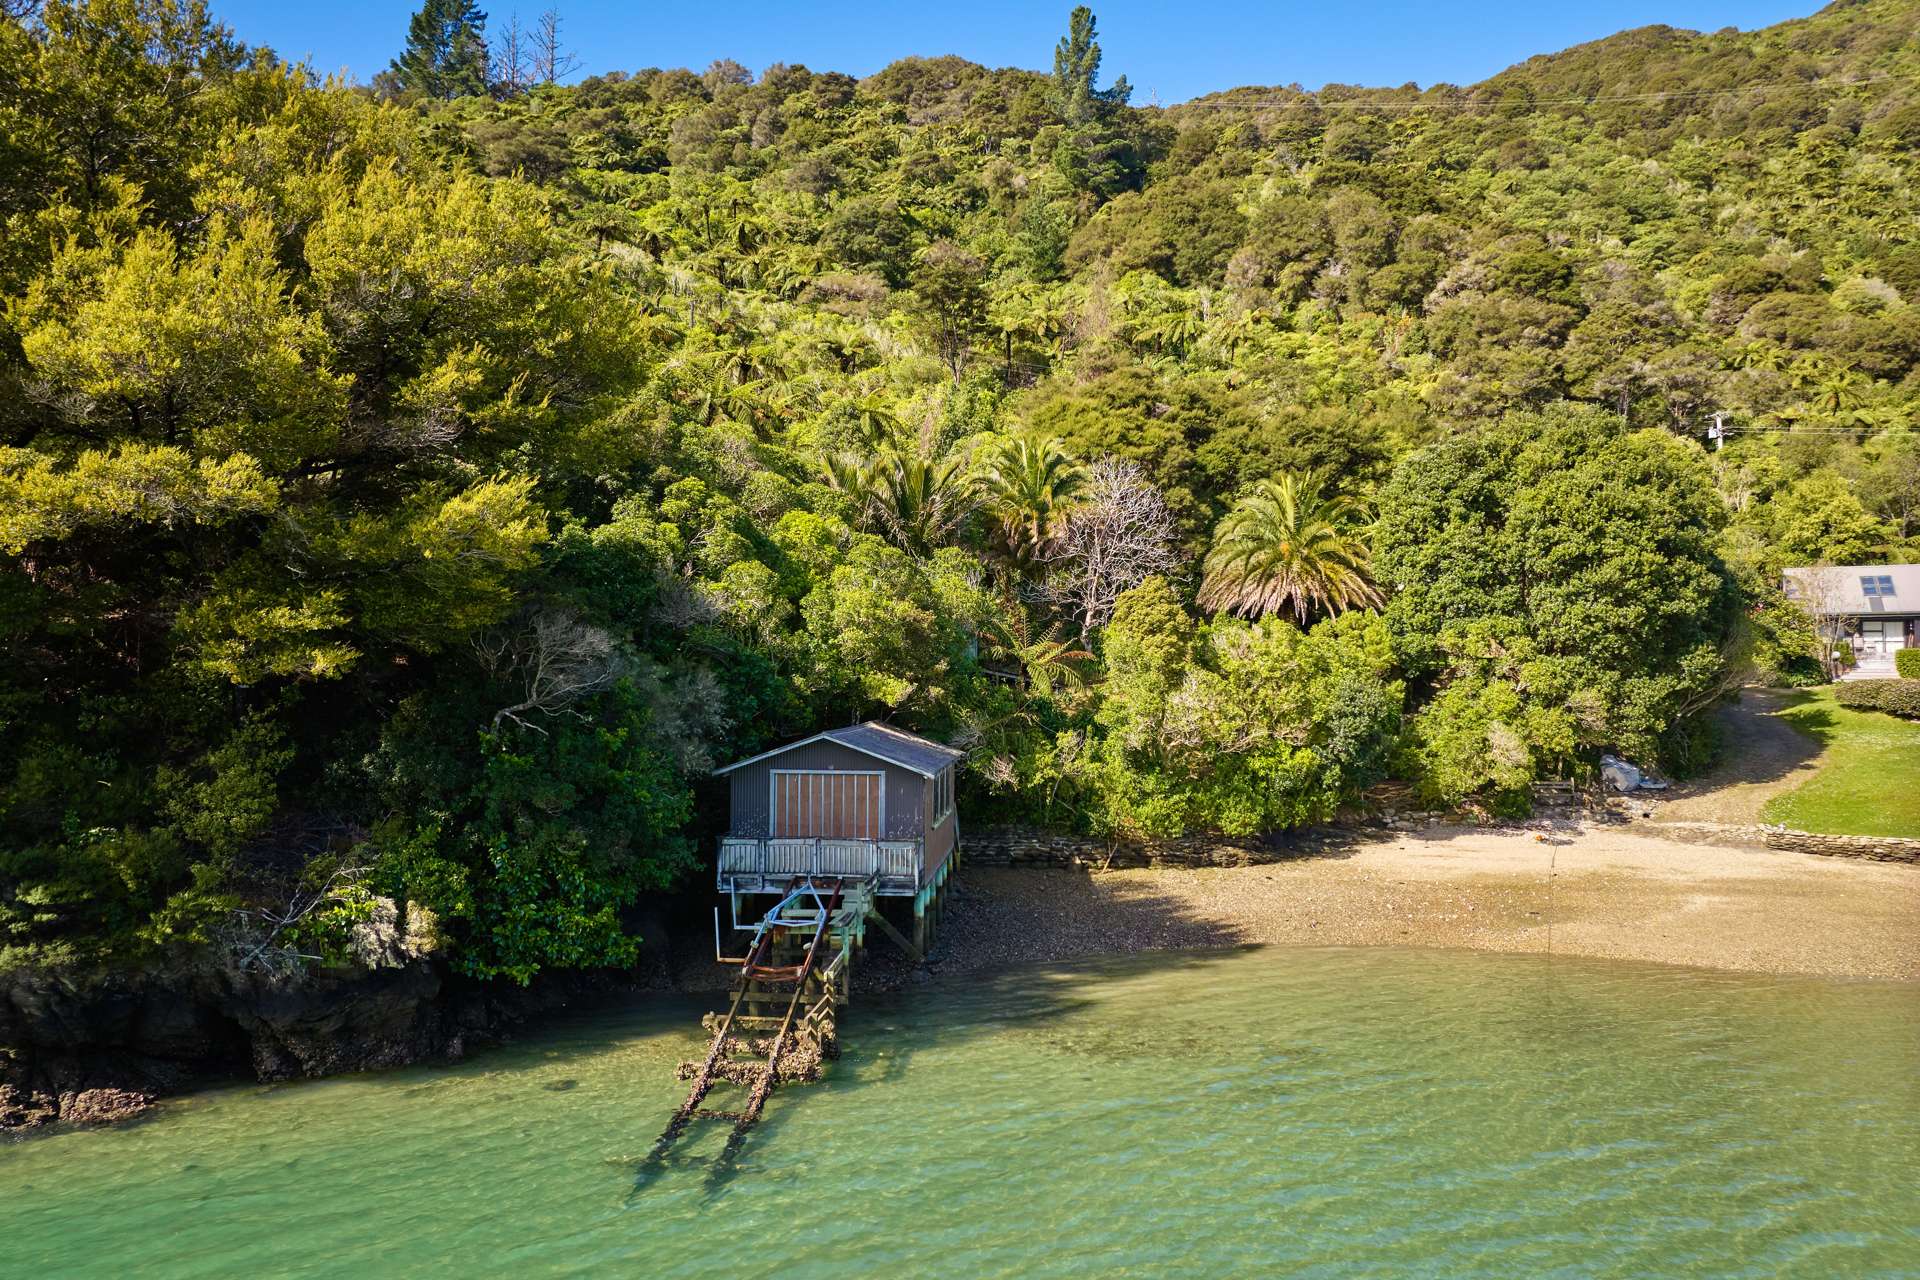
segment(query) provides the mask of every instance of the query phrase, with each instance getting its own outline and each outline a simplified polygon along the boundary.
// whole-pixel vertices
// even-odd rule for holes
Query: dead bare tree
[[[303,884],[294,888],[285,906],[254,906],[240,909],[217,938],[225,947],[230,967],[241,972],[262,972],[282,977],[300,972],[308,962],[323,960],[322,956],[302,952],[289,938],[291,932],[313,917],[318,910],[350,901],[363,892],[368,867],[341,862],[318,886]]]
[[[1152,574],[1170,571],[1176,563],[1174,551],[1175,524],[1164,497],[1135,463],[1108,457],[1091,466],[1084,499],[1072,509],[1045,554],[1046,574],[1043,590],[1048,602],[1074,617],[1083,644],[1092,631],[1110,621],[1118,597]]]
[[[497,733],[505,720],[542,734],[546,732],[532,717],[579,713],[574,707],[580,700],[613,684],[625,669],[625,660],[613,636],[564,610],[542,612],[516,630],[486,632],[472,642],[477,657],[496,677],[518,684],[522,700],[495,711],[490,728]]]
[[[560,35],[561,17],[557,9],[549,8],[541,13],[532,36],[531,66],[534,84],[552,84],[573,73],[580,65],[579,58],[563,47]]]
[[[493,75],[493,91],[500,97],[518,97],[534,84],[533,74],[534,34],[521,25],[516,11],[510,15],[494,40],[488,66]]]
[[[1845,570],[1833,565],[1817,565],[1795,571],[1788,578],[1788,596],[1807,612],[1813,622],[1821,647],[1820,660],[1827,679],[1834,680],[1841,673],[1841,664],[1836,655],[1840,647],[1847,640],[1847,623],[1853,612],[1853,579]]]

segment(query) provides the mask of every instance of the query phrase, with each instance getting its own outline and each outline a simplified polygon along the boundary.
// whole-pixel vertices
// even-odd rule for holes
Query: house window
[[[884,824],[884,775],[878,772],[847,772],[774,770],[771,781],[772,833],[777,839],[880,839]]]
[[[954,784],[953,771],[950,767],[935,775],[933,783],[933,820],[936,825],[943,820],[953,807],[953,790]]]
[[[1862,594],[1869,599],[1893,597],[1895,593],[1892,575],[1865,575],[1861,577]]]

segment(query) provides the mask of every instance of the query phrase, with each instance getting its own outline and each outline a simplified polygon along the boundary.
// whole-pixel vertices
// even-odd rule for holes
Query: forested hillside
[[[1133,107],[1078,10],[1047,74],[910,58],[863,80],[794,66],[639,72],[544,84],[463,0],[431,0],[375,89],[316,82],[179,0],[56,0],[0,29],[0,959],[126,958],[207,941],[250,963],[330,952],[378,894],[430,908],[469,973],[515,976],[630,957],[629,907],[697,873],[715,820],[697,801],[713,763],[834,722],[883,717],[965,748],[964,811],[1109,833],[1268,832],[1326,820],[1390,779],[1439,804],[1515,812],[1535,778],[1583,776],[1604,749],[1681,772],[1711,757],[1707,712],[1747,675],[1817,672],[1808,621],[1774,589],[1782,564],[1913,559],[1920,550],[1920,202],[1920,3],[1866,0],[1753,34],[1642,29],[1523,64],[1472,88],[1242,88],[1165,110]]]

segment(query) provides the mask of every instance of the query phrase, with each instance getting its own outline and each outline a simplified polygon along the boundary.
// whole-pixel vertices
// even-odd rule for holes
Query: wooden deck
[[[868,883],[874,892],[886,896],[913,896],[925,888],[924,843],[921,839],[877,840],[814,838],[764,838],[729,836],[721,838],[717,867],[718,890],[724,894],[780,893],[797,878],[837,878]]]

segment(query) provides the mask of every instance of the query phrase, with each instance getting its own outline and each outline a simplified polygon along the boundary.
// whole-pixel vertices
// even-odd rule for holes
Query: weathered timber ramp
[[[714,1035],[704,1060],[681,1063],[679,1077],[691,1082],[689,1093],[654,1146],[648,1164],[657,1166],[696,1121],[720,1120],[733,1126],[721,1163],[730,1161],[778,1084],[817,1080],[823,1062],[838,1055],[837,1017],[847,998],[851,959],[874,903],[870,884],[837,878],[800,877],[791,882],[775,906],[755,926],[724,1012],[707,1015],[702,1024]],[[746,1089],[746,1097],[735,1109],[706,1106],[710,1092],[721,1083]]]

